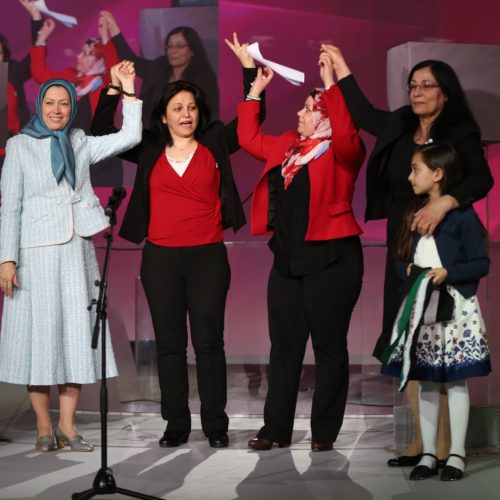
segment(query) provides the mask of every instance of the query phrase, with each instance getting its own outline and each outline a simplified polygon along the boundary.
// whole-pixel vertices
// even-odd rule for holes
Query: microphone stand
[[[104,265],[101,280],[96,280],[95,285],[99,287],[99,295],[97,300],[93,299],[88,308],[90,310],[96,305],[96,318],[92,338],[92,348],[97,349],[99,334],[101,330],[101,357],[102,361],[101,372],[100,405],[101,427],[101,467],[94,478],[93,487],[85,491],[72,494],[72,500],[86,500],[98,495],[113,494],[117,493],[131,497],[148,500],[162,500],[156,497],[118,487],[114,478],[112,470],[107,466],[107,430],[108,396],[106,377],[106,335],[107,301],[106,293],[107,285],[107,280],[113,235],[113,230],[116,223],[116,211],[123,197],[119,200],[114,199],[109,202],[105,212],[109,217],[110,229],[103,235],[107,241]]]

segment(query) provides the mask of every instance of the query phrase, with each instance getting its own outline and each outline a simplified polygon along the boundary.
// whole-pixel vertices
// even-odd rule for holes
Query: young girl
[[[451,433],[451,445],[449,457],[441,474],[441,481],[461,480],[465,467],[465,442],[469,413],[469,399],[466,378],[487,375],[491,370],[485,329],[476,294],[479,281],[489,270],[484,228],[472,208],[451,211],[436,229],[433,236],[423,237],[412,231],[412,223],[415,213],[427,203],[447,194],[460,180],[461,170],[457,153],[448,144],[427,144],[418,147],[413,156],[409,180],[417,197],[406,213],[399,236],[397,248],[398,266],[413,284],[396,318],[390,346],[386,351],[382,372],[400,377],[402,390],[408,380],[421,380],[419,403],[424,452],[420,461],[410,474],[412,480],[425,479],[437,474],[436,439],[437,435],[440,391],[442,383],[448,392]],[[445,296],[453,298],[447,321],[428,320],[432,312],[440,314]],[[434,301],[432,295],[438,287],[441,295]]]

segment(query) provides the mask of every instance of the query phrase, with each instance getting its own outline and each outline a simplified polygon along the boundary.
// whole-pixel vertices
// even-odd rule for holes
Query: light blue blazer
[[[119,154],[133,147],[141,141],[142,133],[142,101],[123,101],[123,127],[116,133],[98,137],[87,136],[81,129],[72,129],[71,138],[75,159],[75,190],[64,179],[58,184],[52,172],[50,161],[50,138],[36,139],[22,133],[7,141],[5,162],[2,169],[0,219],[0,263],[8,261],[18,262],[20,249],[60,244],[69,241],[75,232],[84,238],[93,235],[104,229],[109,225],[103,209],[91,186],[89,166],[111,156]]]

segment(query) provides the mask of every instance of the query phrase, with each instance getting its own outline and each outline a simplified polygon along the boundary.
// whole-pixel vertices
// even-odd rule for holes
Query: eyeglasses
[[[409,93],[417,89],[421,90],[426,91],[431,89],[440,87],[441,86],[437,83],[430,81],[425,80],[418,84],[416,83],[411,83],[406,86],[406,89]]]
[[[188,47],[188,44],[168,44],[165,46],[166,50],[172,50],[176,49],[180,50],[185,48]]]

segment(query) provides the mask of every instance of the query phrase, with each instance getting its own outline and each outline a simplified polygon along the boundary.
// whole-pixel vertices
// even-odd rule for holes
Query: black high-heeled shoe
[[[423,453],[422,456],[430,456],[435,460],[435,464],[433,468],[429,467],[425,465],[418,465],[411,471],[409,479],[412,480],[422,480],[427,479],[438,474],[438,458],[433,454],[427,453]]]
[[[464,475],[464,471],[456,467],[450,465],[446,464],[442,470],[440,478],[441,481],[454,481],[461,480]],[[456,454],[450,454],[447,458],[454,457],[460,458],[463,462],[465,467],[466,461],[463,456]]]

